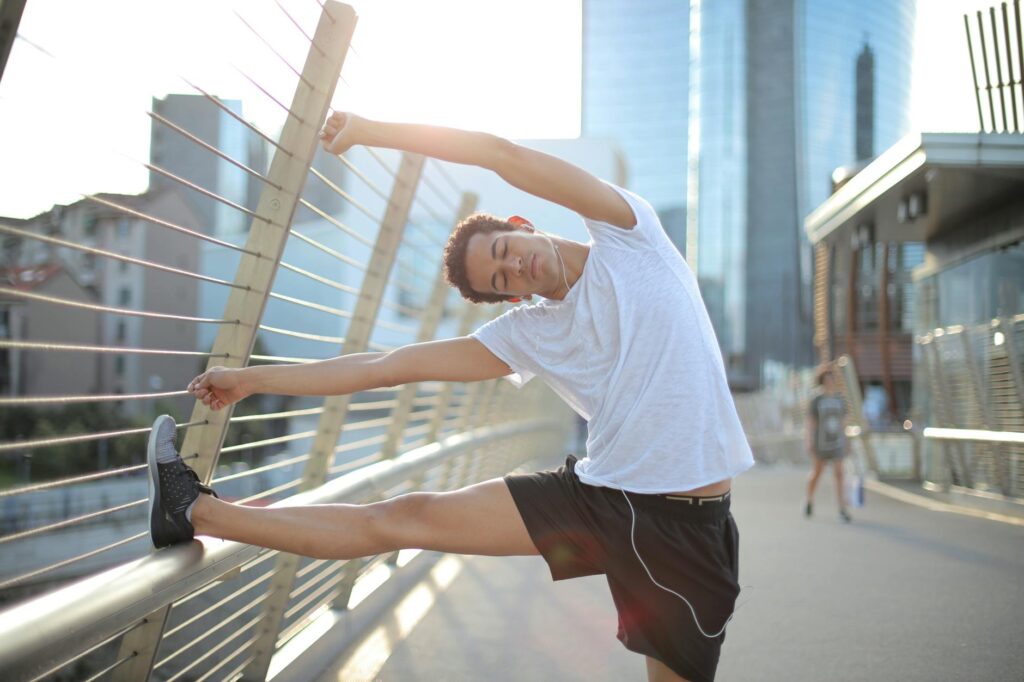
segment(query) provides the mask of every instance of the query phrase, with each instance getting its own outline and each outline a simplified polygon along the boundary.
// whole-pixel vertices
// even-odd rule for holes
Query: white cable
[[[539,233],[547,238],[560,263],[562,276],[566,289],[566,297],[570,289],[566,275],[566,267],[559,250],[554,243],[552,237],[543,231],[537,230]]]
[[[632,545],[634,552],[653,584],[665,591],[670,593],[676,596],[680,599],[689,607],[695,623],[701,634],[707,638],[715,638],[722,634],[734,615],[730,614],[720,630],[713,634],[707,634],[701,626],[694,608],[690,602],[682,595],[656,581],[646,564],[643,560],[639,553],[636,545],[635,536],[636,515],[632,504],[625,490],[621,490],[631,510],[632,518],[630,536]]]

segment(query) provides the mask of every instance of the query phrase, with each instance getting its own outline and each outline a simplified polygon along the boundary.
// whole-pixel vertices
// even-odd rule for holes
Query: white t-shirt
[[[644,493],[682,492],[738,475],[754,462],[731,397],[718,344],[691,270],[665,233],[653,208],[639,196],[612,185],[626,200],[637,217],[632,231],[584,218],[592,240],[583,273],[562,301],[548,300],[511,309],[471,334],[515,372],[507,377],[518,388],[537,375],[588,422],[587,456],[574,467],[582,483]]]

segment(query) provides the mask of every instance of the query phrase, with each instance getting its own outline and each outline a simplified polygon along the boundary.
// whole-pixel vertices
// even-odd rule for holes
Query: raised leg
[[[257,508],[227,503],[202,494],[191,513],[197,535],[205,535],[247,543],[321,559],[344,559],[372,555],[408,548],[418,548],[457,553],[500,556],[538,554],[503,479],[493,479],[452,492],[407,494],[382,502],[364,505],[334,504],[276,508]]]

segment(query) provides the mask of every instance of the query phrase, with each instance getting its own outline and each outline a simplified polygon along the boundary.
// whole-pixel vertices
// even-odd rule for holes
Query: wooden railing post
[[[440,263],[427,306],[423,311],[416,340],[419,343],[434,340],[445,306],[446,301],[451,289],[444,276],[443,267]],[[408,422],[412,409],[412,403],[417,391],[417,384],[407,384],[401,390],[397,398],[397,404],[393,411],[385,442],[382,446],[382,457],[387,458],[395,457],[399,449],[402,435]],[[478,195],[470,193],[464,193],[455,220],[456,224],[475,210]]]
[[[403,154],[386,210],[343,344],[342,355],[365,351],[376,320],[384,292],[407,221],[424,162],[422,155]],[[277,558],[268,596],[263,605],[263,614],[253,646],[254,659],[244,672],[244,680],[263,680],[267,673],[298,568],[299,556],[282,552]],[[309,460],[304,471],[300,491],[307,491],[322,485],[327,479],[327,472],[333,461],[336,446],[341,434],[351,400],[350,394],[326,398]]]
[[[269,182],[261,194],[245,247],[234,281],[245,288],[232,288],[222,319],[238,322],[222,324],[213,345],[210,366],[218,364],[238,368],[246,365],[254,343],[257,331],[317,144],[320,127],[326,116],[356,24],[356,14],[350,6],[327,0],[290,107],[291,115],[287,119],[279,140],[280,148],[289,152],[275,154],[267,176]],[[190,421],[206,423],[187,429],[180,453],[205,482],[210,480],[226,434],[232,409],[213,411],[197,401]],[[133,660],[115,670],[114,679],[134,682],[148,679],[170,609],[169,605],[147,616],[147,625],[134,630],[123,638],[120,651],[123,657],[134,652]]]

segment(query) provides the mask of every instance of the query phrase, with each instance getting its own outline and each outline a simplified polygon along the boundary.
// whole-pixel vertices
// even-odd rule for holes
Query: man
[[[818,390],[809,403],[805,428],[805,446],[812,459],[812,468],[808,481],[804,515],[809,518],[813,513],[813,500],[816,487],[826,465],[831,462],[834,474],[840,519],[847,524],[852,520],[845,502],[843,468],[847,445],[845,434],[845,422],[846,408],[841,394],[837,390],[833,376],[828,366],[822,366],[817,373]]]
[[[419,381],[474,381],[503,377],[520,386],[538,375],[588,422],[587,456],[553,471],[494,479],[452,492],[408,494],[375,504],[257,509],[215,500],[174,452],[174,428],[169,416],[155,424],[150,457],[154,488],[153,537],[158,546],[206,534],[318,558],[352,558],[412,547],[482,555],[543,555],[555,579],[605,573],[619,616],[619,637],[628,648],[645,655],[650,680],[713,680],[724,635],[738,592],[738,532],[729,510],[731,479],[754,464],[727,386],[718,346],[691,271],[666,236],[653,209],[640,198],[559,159],[491,135],[431,126],[374,122],[351,114],[330,115],[320,136],[326,150],[339,154],[356,144],[398,149],[492,170],[515,187],[573,210],[582,217],[593,241],[583,244],[542,234],[521,217],[506,221],[480,214],[467,218],[454,231],[444,252],[446,277],[471,302],[543,299],[511,310],[466,337],[411,345],[386,353],[359,353],[310,364],[209,370],[190,382],[190,393],[216,411],[256,392],[308,395],[342,394]]]

